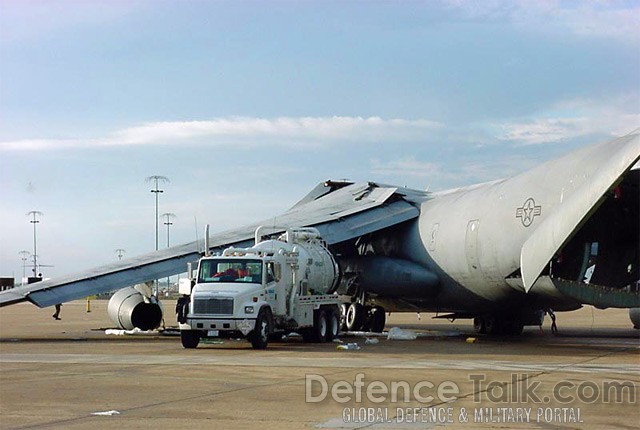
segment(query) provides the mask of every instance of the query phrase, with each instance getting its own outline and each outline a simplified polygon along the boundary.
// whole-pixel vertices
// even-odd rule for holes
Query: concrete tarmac
[[[155,334],[124,336],[105,335],[105,329],[113,326],[107,317],[105,301],[91,301],[91,312],[87,314],[85,300],[62,305],[61,321],[52,319],[53,308],[39,309],[29,303],[0,308],[0,429],[121,429],[146,428],[206,429],[292,429],[319,428],[323,429],[524,428],[614,428],[640,428],[640,332],[633,329],[626,310],[598,310],[588,307],[571,313],[558,313],[559,336],[553,336],[547,319],[543,328],[530,327],[519,337],[475,336],[469,321],[450,322],[432,319],[430,314],[392,314],[387,320],[386,331],[395,326],[419,334],[417,340],[390,340],[377,336],[378,343],[368,344],[364,335],[342,335],[343,343],[357,343],[360,350],[337,350],[338,343],[306,344],[296,336],[269,345],[267,350],[255,352],[245,340],[202,344],[195,350],[183,350],[178,337]],[[164,305],[171,314],[173,302]],[[173,316],[168,316],[167,325],[173,325]]]

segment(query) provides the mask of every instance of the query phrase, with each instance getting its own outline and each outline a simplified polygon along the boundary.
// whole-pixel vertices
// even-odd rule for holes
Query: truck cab
[[[260,234],[256,231],[256,245],[250,248],[228,248],[221,255],[205,256],[199,260],[196,277],[180,284],[181,297],[176,308],[183,347],[195,348],[202,338],[221,337],[246,337],[256,349],[266,348],[269,338],[290,331],[299,331],[306,340],[329,340],[336,336],[339,328],[339,297],[331,291],[336,289],[338,274],[338,266],[315,229],[289,230],[281,238],[262,241]]]

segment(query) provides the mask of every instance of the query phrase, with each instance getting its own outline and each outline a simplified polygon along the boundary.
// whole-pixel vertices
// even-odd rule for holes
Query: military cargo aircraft
[[[336,291],[344,298],[343,311],[348,329],[383,330],[386,312],[407,311],[437,312],[441,318],[471,318],[478,333],[519,335],[525,325],[540,325],[545,313],[574,310],[586,303],[601,308],[629,308],[634,326],[640,327],[639,257],[640,227],[640,170],[635,166],[640,157],[640,129],[625,136],[584,148],[507,179],[439,192],[430,192],[371,182],[327,181],[320,184],[284,214],[210,236],[209,253],[221,252],[225,247],[251,247],[255,229],[261,225],[317,228],[339,263],[342,276]],[[186,264],[200,259],[203,243],[196,241],[70,275],[0,292],[0,307],[26,301],[44,307],[185,272]],[[115,313],[139,328],[153,328],[159,326],[163,309],[150,293],[129,288],[130,293],[118,295]]]

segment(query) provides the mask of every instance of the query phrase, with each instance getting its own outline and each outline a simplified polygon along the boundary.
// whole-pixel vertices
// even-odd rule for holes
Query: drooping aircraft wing
[[[567,172],[572,172],[573,176],[567,173],[564,175],[581,184],[574,190],[567,189],[567,195],[562,194],[561,203],[555,211],[549,215],[531,235],[524,244],[521,251],[521,270],[525,291],[529,291],[545,267],[554,255],[588,217],[592,213],[597,209],[607,191],[621,180],[623,174],[634,166],[640,158],[640,134],[636,131],[623,137],[598,145],[588,147],[576,154],[570,154],[573,166],[567,166]]]
[[[255,229],[261,225],[275,225],[285,227],[302,227],[313,226],[318,229],[327,243],[331,245],[377,231],[418,217],[419,213],[416,203],[427,198],[427,194],[419,191],[367,183],[329,182],[320,185],[288,211],[281,215],[255,224],[211,235],[210,246],[213,252],[229,247],[252,247]],[[190,243],[123,260],[67,276],[48,280],[0,292],[0,307],[29,300],[40,308],[122,288],[139,283],[186,272],[187,262],[196,262],[201,255],[203,241]]]

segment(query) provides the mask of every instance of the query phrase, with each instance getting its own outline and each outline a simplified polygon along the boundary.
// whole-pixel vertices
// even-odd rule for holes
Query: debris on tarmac
[[[359,350],[361,349],[359,345],[356,343],[349,343],[347,344],[341,344],[337,345],[336,349],[341,350]]]
[[[388,331],[387,338],[389,340],[416,340],[417,336],[416,332],[412,330],[402,329],[398,327],[393,327]]]
[[[95,412],[91,413],[91,415],[98,416],[109,416],[120,415],[120,412],[115,410],[111,410],[109,411],[99,412]]]
[[[356,337],[385,337],[387,336],[387,332],[379,332],[359,331],[341,331],[340,334],[341,335]]]
[[[365,340],[365,344],[368,345],[377,344],[379,343],[379,339],[375,338],[366,338]]]
[[[157,335],[160,333],[156,330],[152,330],[146,331],[141,330],[138,328],[134,328],[133,330],[113,329],[105,329],[105,335],[114,335],[118,336],[131,335]]]

